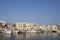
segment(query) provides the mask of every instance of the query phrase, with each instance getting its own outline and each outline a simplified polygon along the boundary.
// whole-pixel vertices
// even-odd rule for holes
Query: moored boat
[[[5,28],[3,32],[3,34],[11,34],[11,30],[10,30],[6,28]]]
[[[27,32],[36,32],[38,31],[31,29],[33,30],[27,30]]]
[[[20,31],[16,30],[11,31],[14,33],[18,33]]]

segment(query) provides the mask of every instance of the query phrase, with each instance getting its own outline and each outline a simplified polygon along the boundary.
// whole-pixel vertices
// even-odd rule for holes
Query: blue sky
[[[20,22],[34,22],[40,24],[60,24],[60,0],[0,0],[0,20],[4,20],[8,23],[15,23],[19,21]]]

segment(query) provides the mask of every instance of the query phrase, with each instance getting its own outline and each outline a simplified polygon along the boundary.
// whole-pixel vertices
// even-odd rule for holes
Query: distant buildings
[[[40,26],[34,23],[33,23],[21,22],[17,22],[16,24],[16,28],[19,30],[27,30],[36,29]]]
[[[54,25],[39,25],[35,23],[31,23],[23,22],[17,22],[16,24],[16,28],[19,30],[32,30],[32,29],[36,30],[40,30],[51,31],[58,31],[59,28],[60,30],[60,26],[58,29],[58,26]]]
[[[41,25],[40,28],[42,30],[53,32],[54,30],[54,32],[59,30],[60,28],[59,26],[53,25]]]
[[[6,21],[0,21],[0,30],[2,30],[2,29],[6,24],[7,26],[5,27],[11,30],[33,30],[31,29],[35,30],[39,30],[52,31],[58,31],[59,30],[60,32],[60,25],[39,25],[35,23],[31,23],[23,22],[18,22],[15,24],[8,24],[4,22]]]

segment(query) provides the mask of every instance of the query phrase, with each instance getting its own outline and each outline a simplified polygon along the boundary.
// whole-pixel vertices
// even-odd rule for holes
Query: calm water
[[[4,34],[0,33],[0,40],[60,40],[60,33],[28,33],[16,34],[8,35],[10,34]]]

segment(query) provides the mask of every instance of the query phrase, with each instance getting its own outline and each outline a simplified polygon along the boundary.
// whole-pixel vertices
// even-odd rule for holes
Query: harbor
[[[4,21],[0,21],[0,40],[60,40],[60,25],[39,25],[35,23],[21,22],[16,22],[15,24],[7,23]]]
[[[60,40],[60,0],[0,0],[0,40]]]
[[[31,33],[29,32],[34,33],[60,33],[60,25],[39,25],[35,23],[22,22],[18,22],[14,24],[9,23],[11,24],[8,23],[8,24],[4,21],[0,21],[0,33],[7,34],[17,33],[17,34],[26,32],[27,34],[27,32]]]

